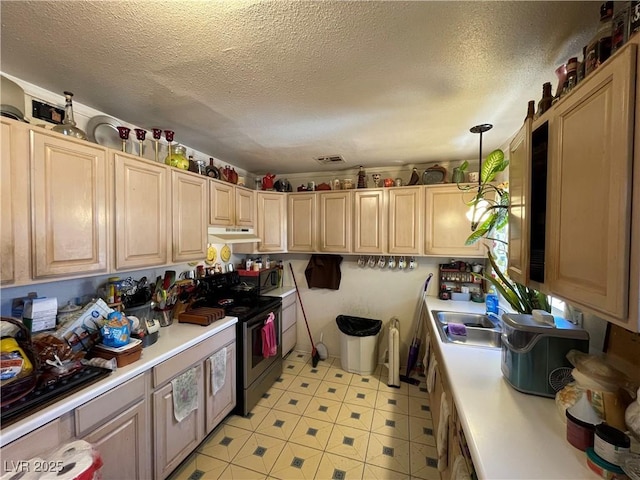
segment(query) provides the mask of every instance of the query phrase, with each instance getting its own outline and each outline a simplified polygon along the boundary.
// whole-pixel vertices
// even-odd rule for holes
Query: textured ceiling
[[[154,126],[176,130],[176,140],[200,151],[253,172],[287,173],[327,170],[313,159],[318,156],[340,154],[346,159],[345,167],[401,165],[477,157],[477,138],[468,128],[479,123],[494,123],[494,129],[485,135],[485,151],[501,145],[522,125],[528,99],[539,99],[543,81],[555,81],[554,68],[582,49],[597,27],[599,2],[422,2],[278,1],[258,2],[235,0],[215,2],[97,1],[1,1],[1,71],[54,92],[74,91],[74,100],[147,129]]]

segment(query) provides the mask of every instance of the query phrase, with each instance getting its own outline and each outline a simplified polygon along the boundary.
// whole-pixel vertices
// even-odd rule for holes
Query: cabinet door
[[[404,187],[402,188],[394,188],[389,190],[389,211],[388,215],[389,227],[388,231],[389,239],[389,254],[412,254],[416,255],[420,254],[420,246],[422,242],[422,195],[423,187]]]
[[[28,156],[28,130],[24,125],[0,116],[0,137],[2,141],[0,145],[0,204],[2,211],[0,218],[0,285],[13,285],[30,281],[29,266],[29,233],[30,217],[28,172],[29,166],[25,160]]]
[[[235,212],[234,208],[235,204],[235,186],[214,180],[210,180],[209,185],[210,192],[209,211],[209,222],[211,225],[224,226],[233,226],[235,222]]]
[[[205,396],[206,400],[206,430],[205,434],[210,432],[224,419],[226,415],[232,411],[236,404],[236,353],[235,344],[226,344],[226,361],[225,384],[213,395],[213,384],[211,363],[208,358],[205,360],[206,366]]]
[[[50,134],[31,131],[33,222],[32,246],[34,261],[34,278],[39,278],[86,273],[107,272],[107,257],[108,220],[107,207],[109,199],[107,187],[110,177],[105,149]]]
[[[354,253],[383,254],[386,250],[385,239],[386,241],[386,210],[385,195],[383,190],[363,190],[354,192]]]
[[[463,192],[455,185],[447,185],[445,186],[430,186],[426,187],[425,217],[426,221],[425,238],[425,254],[430,255],[466,257],[481,257],[485,254],[482,241],[479,241],[471,245],[465,245],[466,240],[471,233],[471,223],[467,216],[469,208],[466,202],[473,198],[475,192]]]
[[[288,204],[287,215],[287,247],[289,252],[313,252],[316,248],[316,227],[317,223],[316,212],[316,199],[317,195],[314,193],[301,193],[299,194],[289,194],[287,197]]]
[[[528,235],[529,227],[528,223],[529,173],[531,166],[531,120],[527,119],[522,127],[509,145],[509,191],[510,195],[509,222],[508,273],[511,279],[523,285],[527,285],[528,279],[529,248]]]
[[[202,377],[202,367],[199,372],[198,392],[199,406],[180,422],[175,421],[174,413],[173,392],[171,382],[153,393],[153,400],[155,449],[154,462],[156,479],[162,479],[168,476],[198,445],[204,436],[204,385]]]
[[[255,219],[255,192],[251,190],[239,187],[235,187],[235,221],[236,225],[240,226],[253,227]]]
[[[351,220],[352,206],[352,201],[351,192],[330,192],[328,193],[318,193],[319,211],[319,243],[318,248],[320,252],[335,253],[349,253],[351,250],[351,240],[352,224]]]
[[[172,204],[173,258],[174,262],[194,260],[200,260],[206,257],[207,235],[207,178],[197,175],[172,171]]]
[[[93,444],[100,453],[104,464],[101,470],[103,480],[136,479],[144,480],[150,478],[149,461],[152,457],[149,445],[149,428],[146,405],[146,401],[142,400],[83,438],[87,442]]]
[[[291,294],[283,299],[282,310],[282,353],[283,357],[291,351],[295,347],[297,340],[297,298],[295,294]]]
[[[169,259],[168,253],[169,237],[168,231],[169,220],[168,175],[169,167],[154,162],[137,159],[121,154],[115,154],[115,217],[116,221],[115,244],[116,250],[115,255],[116,269],[127,269],[167,264]]]
[[[259,252],[284,252],[286,248],[286,239],[285,228],[286,216],[285,212],[286,208],[286,198],[284,193],[272,192],[257,192],[257,233],[261,240],[257,247]]]
[[[629,261],[632,175],[634,92],[636,69],[636,45],[631,44],[591,75],[574,93],[558,104],[553,113],[550,129],[551,157],[550,199],[549,206],[548,272],[547,281],[551,293],[601,313],[605,318],[626,326],[629,292]]]

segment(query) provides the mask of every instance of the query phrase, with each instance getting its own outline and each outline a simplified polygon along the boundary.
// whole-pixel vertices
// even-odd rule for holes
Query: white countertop
[[[296,289],[294,286],[284,286],[270,291],[265,294],[265,295],[270,296],[277,296],[283,298],[293,293],[295,293]]]
[[[441,310],[485,313],[485,304],[457,301],[446,301],[427,296],[426,303],[432,331],[436,332],[433,344],[440,350],[444,363],[441,367],[449,382],[458,414],[462,424],[477,474],[479,479],[592,479],[599,478],[587,467],[585,453],[571,446],[566,440],[566,426],[559,415],[554,399],[525,394],[517,391],[506,382],[501,373],[501,350],[442,342],[430,310]]]
[[[170,326],[161,328],[157,342],[143,350],[141,359],[129,365],[118,369],[105,378],[43,409],[26,418],[1,429],[0,434],[0,447],[9,443],[53,420],[108,391],[196,344],[237,323],[237,317],[225,317],[205,327],[199,325],[174,322]]]

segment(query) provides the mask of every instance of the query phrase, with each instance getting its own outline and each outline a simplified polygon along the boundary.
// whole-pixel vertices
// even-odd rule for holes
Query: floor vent
[[[323,165],[334,164],[342,163],[343,164],[345,163],[344,159],[339,155],[331,155],[329,156],[324,156],[318,157],[317,156],[316,161]]]

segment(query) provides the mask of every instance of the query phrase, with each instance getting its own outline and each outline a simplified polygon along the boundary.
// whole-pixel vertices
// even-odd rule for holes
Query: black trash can
[[[382,320],[371,319],[344,315],[340,315],[336,318],[336,322],[340,331],[341,361],[342,369],[348,372],[363,375],[369,375],[374,372],[377,362],[377,350],[378,336],[382,326]]]

